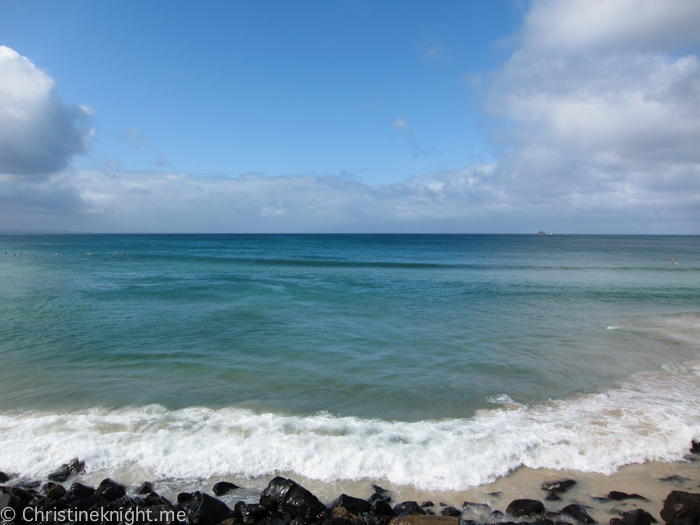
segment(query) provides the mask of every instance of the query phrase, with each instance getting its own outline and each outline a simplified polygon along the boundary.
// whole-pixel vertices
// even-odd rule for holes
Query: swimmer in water
[[[676,258],[671,258],[670,264],[672,265],[676,264],[675,259]]]

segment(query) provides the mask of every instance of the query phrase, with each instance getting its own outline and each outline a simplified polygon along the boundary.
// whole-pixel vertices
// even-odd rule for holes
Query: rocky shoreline
[[[230,507],[221,497],[231,501],[241,488],[231,482],[221,481],[214,484],[210,494],[203,491],[180,492],[172,501],[155,492],[153,483],[145,482],[140,486],[128,487],[107,477],[95,488],[74,480],[85,471],[84,463],[77,458],[49,475],[47,480],[30,480],[0,472],[0,519],[5,525],[46,524],[183,525],[477,525],[485,524],[556,525],[593,525],[598,523],[591,515],[592,507],[578,503],[561,504],[562,495],[577,484],[576,480],[568,478],[542,483],[541,489],[547,493],[543,500],[522,498],[511,501],[504,510],[494,509],[487,504],[466,501],[459,507],[440,502],[392,501],[392,492],[372,484],[373,493],[367,500],[342,494],[326,505],[317,496],[293,480],[279,476],[271,480],[261,494],[257,503],[238,501]],[[667,495],[661,510],[643,507],[650,501],[642,495],[612,490],[607,496],[591,497],[596,503],[635,502],[635,509],[618,511],[608,522],[612,525],[649,525],[662,521],[669,525],[700,525],[700,493],[673,490]]]

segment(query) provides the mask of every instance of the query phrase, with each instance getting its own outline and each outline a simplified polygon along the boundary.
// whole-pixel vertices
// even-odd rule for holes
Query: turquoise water
[[[139,460],[104,450],[105,421],[127,426],[135,447],[146,447],[144,428],[173,433],[215,424],[236,436],[238,447],[256,455],[242,436],[266,426],[261,421],[276,421],[268,429],[272,435],[373,436],[386,432],[410,444],[420,424],[426,451],[451,451],[443,433],[474,435],[483,417],[500,417],[508,405],[530,415],[554,402],[575,403],[626,392],[640,372],[665,373],[670,365],[683,367],[667,386],[695,380],[700,337],[700,237],[647,236],[407,235],[55,235],[0,237],[0,425],[6,446],[15,447],[4,460],[16,469],[44,469],[73,452],[50,441],[86,428],[95,428],[93,462],[101,465]],[[276,457],[282,467],[324,480],[360,475],[329,466],[313,470],[284,459],[304,442]],[[43,460],[11,437],[46,422]],[[164,475],[200,475],[183,464],[168,470],[172,458],[167,454],[151,468]],[[368,461],[364,468],[372,477],[391,477],[395,465]],[[253,467],[228,461],[222,473],[259,475]],[[697,407],[690,406],[679,417],[690,433],[695,432]],[[451,475],[434,482],[443,487],[468,486],[474,482]],[[525,459],[516,458],[484,472],[481,481]],[[359,453],[341,438],[331,445]],[[662,453],[675,454],[675,444],[664,443]],[[21,452],[29,457],[24,463],[14,457]]]

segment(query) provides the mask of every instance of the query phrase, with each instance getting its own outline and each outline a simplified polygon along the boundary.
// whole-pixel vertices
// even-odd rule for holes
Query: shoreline
[[[686,460],[671,463],[653,462],[627,465],[610,475],[567,470],[521,468],[490,483],[460,491],[432,491],[404,485],[396,485],[384,480],[363,479],[326,482],[310,479],[291,473],[278,473],[284,478],[293,480],[316,496],[324,505],[329,506],[342,494],[365,500],[371,498],[375,491],[374,486],[381,486],[391,499],[390,506],[403,502],[434,503],[422,508],[437,515],[446,508],[453,507],[461,511],[459,523],[502,523],[514,521],[529,521],[532,517],[516,518],[505,513],[508,506],[513,500],[528,499],[543,502],[546,513],[540,518],[565,523],[584,523],[559,512],[569,505],[580,505],[596,523],[608,523],[630,511],[642,509],[661,522],[661,511],[667,498],[672,491],[700,493],[700,455],[690,454]],[[258,503],[273,475],[250,478],[227,476],[199,480],[149,479],[145,471],[132,468],[113,471],[102,469],[79,474],[73,473],[60,484],[67,490],[76,482],[96,488],[107,478],[125,486],[130,497],[137,497],[137,488],[147,481],[151,483],[154,491],[177,507],[183,493],[201,492],[214,497],[214,485],[220,482],[234,483],[239,488],[215,497],[233,510],[240,501],[250,505]],[[20,486],[41,492],[49,479],[31,479],[12,474],[10,479],[0,486],[0,497],[4,487]],[[554,493],[542,490],[542,483],[572,478],[576,483],[565,491]],[[617,501],[608,497],[611,491],[639,495],[643,499],[628,499]]]

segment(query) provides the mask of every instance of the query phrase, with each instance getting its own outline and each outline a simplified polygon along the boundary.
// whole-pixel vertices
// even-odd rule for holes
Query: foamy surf
[[[35,411],[5,412],[0,415],[0,467],[32,477],[44,477],[57,466],[77,456],[85,461],[89,470],[120,470],[135,468],[161,479],[205,479],[217,476],[259,477],[285,471],[323,482],[366,479],[385,479],[396,485],[410,485],[427,490],[462,490],[496,480],[519,467],[561,469],[610,474],[623,465],[654,460],[668,462],[684,458],[692,439],[700,436],[700,363],[687,363],[636,375],[619,388],[530,407],[510,403],[506,395],[491,400],[507,407],[480,411],[473,418],[412,422],[397,422],[341,417],[321,413],[305,417],[259,414],[239,408],[211,409],[198,407],[170,411],[158,405],[116,410],[94,409],[82,412],[48,413]]]

